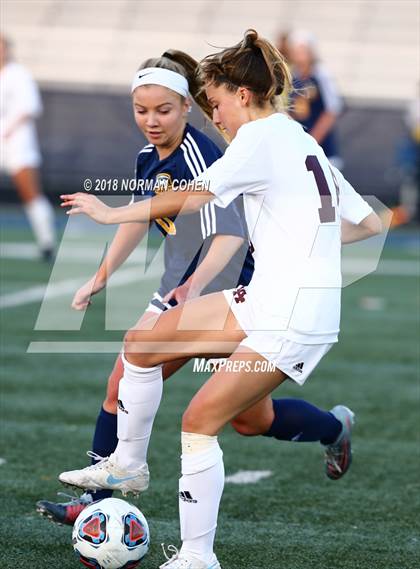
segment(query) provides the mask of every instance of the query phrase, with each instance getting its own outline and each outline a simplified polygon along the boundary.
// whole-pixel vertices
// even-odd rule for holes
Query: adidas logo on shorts
[[[295,364],[293,367],[294,370],[300,373],[302,373],[304,365],[304,362],[302,362]]]
[[[118,399],[118,401],[117,406],[119,410],[127,414],[128,414],[128,412],[125,408],[123,403],[121,399]]]
[[[197,500],[193,499],[189,491],[182,491],[180,492],[179,493],[179,498],[184,501],[190,503],[197,503]]]

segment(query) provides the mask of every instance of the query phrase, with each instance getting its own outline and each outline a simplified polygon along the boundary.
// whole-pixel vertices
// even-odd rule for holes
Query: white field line
[[[5,294],[0,296],[0,309],[15,307],[37,302],[43,299],[47,289],[47,285],[41,285],[35,286],[17,292]],[[48,297],[52,299],[74,291],[75,292],[80,285],[80,280],[66,280],[50,286],[49,289],[49,293]]]
[[[239,484],[254,484],[264,479],[271,477],[273,473],[269,470],[258,471],[247,471],[241,470],[236,473],[232,475],[226,476],[225,481],[226,483]]]
[[[34,341],[28,345],[27,353],[86,353],[90,354],[103,353],[118,353],[121,349],[121,342],[108,341]],[[202,349],[202,343],[193,341],[186,342],[173,342],[171,345],[171,351],[176,354]],[[167,343],[163,342],[146,342],[151,353],[168,353],[168,348]],[[216,354],[220,349],[220,342],[207,342],[206,349],[209,354]],[[223,353],[232,353],[238,345],[232,342],[226,342],[223,346]]]
[[[387,259],[385,260],[380,260],[377,269],[372,274],[378,275],[395,276],[420,276],[420,262],[415,260],[395,260]],[[374,266],[374,261],[364,258],[350,258],[348,259],[343,259],[342,266],[343,274],[357,275],[358,274],[367,274]]]
[[[117,342],[106,341],[100,342],[75,342],[65,341],[61,342],[49,341],[34,341],[29,343],[26,353],[37,354],[116,354],[121,351],[122,343],[121,341]]]
[[[5,294],[0,296],[0,309],[15,307],[37,302],[43,299],[47,288],[47,284],[34,286],[24,290]],[[418,261],[404,260],[382,260],[373,274],[377,275],[398,276],[420,276],[420,265]],[[1,246],[1,256],[5,258],[19,258],[24,259],[37,257],[37,250],[35,245],[28,243],[6,243]],[[351,258],[343,260],[343,273],[350,275],[360,275],[369,273],[374,265],[371,260],[364,258]],[[53,284],[48,287],[48,298],[56,298],[76,290],[81,285],[80,280],[72,279]],[[113,277],[113,285],[120,286],[133,282],[139,278],[139,267],[135,269],[126,269],[116,273]],[[85,248],[77,253],[77,261],[84,261],[89,262],[98,260],[97,248]],[[156,269],[150,268],[142,278],[156,278],[163,269],[156,267]],[[138,262],[140,255],[144,258],[144,253],[135,251],[125,263]],[[69,258],[69,262],[75,261]]]
[[[0,257],[7,259],[34,259],[39,258],[39,251],[38,247],[34,244],[30,243],[21,243],[10,242],[6,243],[2,243],[0,247]]]
[[[38,260],[40,256],[38,248],[35,244],[24,242],[8,242],[0,245],[0,258],[6,259]],[[75,240],[74,246],[75,248],[75,252],[74,256],[60,259],[60,263],[69,263],[73,264],[78,263],[88,263],[92,262],[96,263],[100,259],[101,254],[98,255],[98,248],[90,247],[86,247],[85,244]],[[134,251],[127,260],[126,263],[135,262],[139,262],[144,256],[144,252],[140,251],[140,247]],[[152,251],[151,247],[149,250]]]
[[[70,279],[55,283],[48,286],[47,284],[31,287],[24,290],[6,294],[0,296],[0,309],[15,307],[37,302],[43,299],[46,293],[48,287],[48,300],[62,296],[69,293],[75,292],[83,284],[80,279]],[[125,269],[118,272],[113,275],[110,286],[123,286],[139,280],[140,278],[139,272],[141,268],[137,266],[136,268]],[[141,279],[148,279],[155,278],[162,274],[162,267],[149,268],[146,274],[141,276]]]
[[[420,269],[420,262],[417,260],[389,260],[380,260],[378,267],[374,274],[397,276],[415,276],[419,275]],[[0,249],[0,255],[3,258],[18,259],[37,259],[39,255],[36,245],[31,243],[9,242],[1,244]],[[372,270],[375,264],[373,259],[365,258],[350,257],[348,258],[343,258],[343,274],[360,274]],[[98,262],[98,249],[84,246],[78,247],[76,255],[77,262]],[[125,263],[138,262],[145,255],[138,248],[131,254]],[[75,263],[75,257],[59,260],[64,263]]]

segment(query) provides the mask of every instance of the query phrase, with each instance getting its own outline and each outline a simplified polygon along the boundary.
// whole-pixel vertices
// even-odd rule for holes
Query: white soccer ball
[[[74,549],[82,564],[91,569],[131,569],[137,566],[140,561],[146,554],[149,548],[150,538],[148,525],[144,516],[137,507],[123,500],[114,498],[108,498],[91,504],[82,511],[75,522],[72,535],[72,541]]]

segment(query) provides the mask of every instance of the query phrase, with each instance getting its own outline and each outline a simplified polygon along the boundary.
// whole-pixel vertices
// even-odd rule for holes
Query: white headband
[[[154,84],[163,86],[176,92],[182,96],[188,97],[189,93],[189,88],[187,79],[179,73],[167,69],[154,67],[150,67],[137,71],[132,83],[131,93],[133,93],[136,88],[140,86]]]

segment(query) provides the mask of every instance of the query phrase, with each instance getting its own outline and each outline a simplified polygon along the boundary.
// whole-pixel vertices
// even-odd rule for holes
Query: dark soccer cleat
[[[338,480],[346,473],[350,466],[352,461],[351,438],[351,433],[354,422],[354,413],[348,408],[342,405],[337,405],[330,412],[342,423],[343,427],[338,439],[332,444],[325,446],[326,475],[333,480]]]
[[[81,512],[89,505],[93,502],[92,496],[86,492],[79,497],[75,496],[73,497],[62,493],[58,493],[64,496],[71,498],[71,500],[67,502],[59,503],[43,500],[37,502],[37,510],[42,516],[46,517],[55,523],[73,526],[76,519]]]

